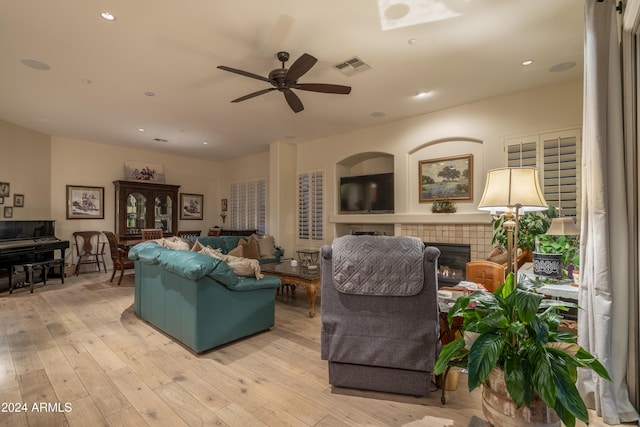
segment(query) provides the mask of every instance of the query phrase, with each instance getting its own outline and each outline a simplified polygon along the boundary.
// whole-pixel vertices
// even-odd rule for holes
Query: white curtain
[[[617,19],[614,0],[585,0],[585,56],[582,179],[581,268],[581,283],[579,293],[579,304],[583,309],[578,312],[579,343],[598,358],[606,367],[612,378],[611,382],[602,379],[590,370],[580,370],[578,386],[588,406],[595,409],[607,424],[638,421],[638,414],[629,400],[627,373],[629,362],[629,348],[637,344],[637,329],[628,324],[639,307],[629,304],[638,287],[636,250],[629,250],[637,245],[635,209],[638,194],[629,194],[637,179],[635,153],[628,153],[623,130],[623,101],[621,61]]]

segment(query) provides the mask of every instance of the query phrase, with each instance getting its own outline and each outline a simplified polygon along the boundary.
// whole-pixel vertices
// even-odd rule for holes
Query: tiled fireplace
[[[400,228],[400,235],[419,237],[424,242],[446,243],[459,244],[468,244],[470,247],[470,260],[485,260],[492,246],[491,242],[493,235],[493,229],[491,224],[402,224]]]

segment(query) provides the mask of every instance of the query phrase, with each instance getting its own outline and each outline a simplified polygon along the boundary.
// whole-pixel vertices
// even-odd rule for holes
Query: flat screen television
[[[340,213],[394,213],[394,173],[385,173],[383,174],[376,174],[345,177],[340,177]]]

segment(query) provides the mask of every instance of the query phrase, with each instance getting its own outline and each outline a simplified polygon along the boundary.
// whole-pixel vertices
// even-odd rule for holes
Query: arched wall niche
[[[345,176],[354,176],[370,174],[385,173],[390,173],[394,172],[394,155],[382,152],[364,152],[353,155],[341,160],[336,163],[337,171],[337,178]]]
[[[465,142],[472,143],[483,144],[483,141],[478,139],[466,137],[447,137],[426,142],[410,150],[408,154],[411,155],[425,148],[440,144],[451,142]]]
[[[458,213],[472,213],[477,211],[477,204],[481,196],[484,185],[485,167],[485,141],[475,138],[455,136],[432,140],[418,145],[407,152],[407,167],[405,199],[408,213],[423,213],[437,221],[442,217],[431,213],[432,202],[419,202],[419,170],[418,166],[420,161],[468,155],[472,156],[473,165],[472,200],[461,200],[455,202]]]

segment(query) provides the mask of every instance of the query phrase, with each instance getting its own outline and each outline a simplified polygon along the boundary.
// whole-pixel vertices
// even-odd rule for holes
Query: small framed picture
[[[180,205],[181,209],[180,218],[182,220],[203,220],[203,195],[199,194],[194,194],[180,193]]]
[[[66,185],[67,193],[67,219],[104,219],[104,187]]]
[[[24,207],[24,195],[20,194],[14,194],[14,207]]]
[[[4,197],[0,197],[0,204],[4,204]]]
[[[228,199],[224,198],[226,199],[221,199],[221,210],[223,211],[227,211],[228,209]]]
[[[4,207],[4,218],[12,218],[13,214],[13,207]]]
[[[0,197],[9,197],[10,193],[10,183],[6,182],[0,182]]]

